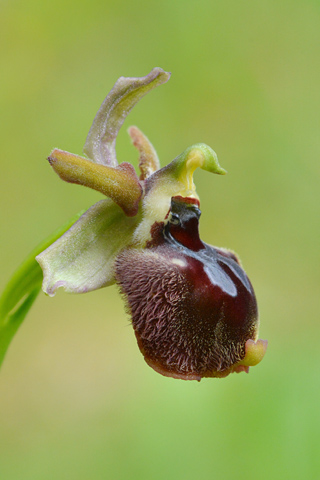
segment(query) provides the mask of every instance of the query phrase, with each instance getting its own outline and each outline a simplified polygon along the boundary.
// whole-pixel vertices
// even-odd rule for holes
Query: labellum
[[[93,188],[107,197],[91,207],[54,243],[46,242],[46,249],[37,253],[36,259],[43,272],[42,290],[52,297],[60,286],[70,293],[83,293],[117,283],[125,300],[139,347],[147,363],[156,371],[166,376],[188,380],[200,380],[204,377],[224,377],[233,372],[248,372],[249,367],[260,362],[266,350],[267,341],[257,340],[259,323],[256,298],[252,286],[237,257],[233,252],[208,245],[199,238],[200,203],[193,181],[193,174],[196,168],[222,175],[227,172],[219,165],[217,156],[211,148],[202,143],[191,146],[161,170],[156,152],[146,136],[136,127],[130,127],[129,134],[140,155],[140,178],[129,162],[118,164],[115,149],[117,134],[127,114],[146,93],[169,79],[170,74],[156,67],[147,76],[139,78],[120,78],[102,104],[94,120],[85,144],[83,157],[54,148],[48,159],[51,166],[63,181]],[[30,295],[36,291],[30,282]],[[39,276],[37,271],[37,291],[39,287]]]
[[[145,250],[129,249],[122,252],[116,260],[116,278],[127,301],[139,347],[149,365],[161,374],[177,378],[199,380],[203,377],[223,377],[234,371],[240,371],[245,369],[238,365],[245,356],[245,345],[247,340],[256,338],[258,319],[256,298],[251,284],[235,255],[228,251],[215,248],[202,242],[199,236],[198,224],[201,213],[199,209],[199,202],[191,198],[172,197],[170,210],[164,222],[152,225],[152,239]]]

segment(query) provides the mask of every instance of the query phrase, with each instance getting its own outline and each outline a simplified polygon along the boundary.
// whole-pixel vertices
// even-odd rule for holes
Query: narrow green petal
[[[168,81],[171,75],[160,68],[154,68],[146,77],[120,77],[115,84],[113,88],[102,104],[94,120],[86,140],[84,148],[84,152],[88,157],[96,163],[113,166],[117,166],[117,162],[115,148],[116,138],[120,128],[129,112],[140,99],[155,87]]]
[[[42,275],[42,271],[35,258],[38,254],[54,242],[67,230],[76,222],[82,213],[81,213],[72,218],[69,222],[55,232],[31,252],[27,258],[16,271],[8,283],[0,298],[0,367],[4,357],[14,335],[23,321],[38,294],[41,289]]]
[[[127,217],[121,209],[109,199],[104,199],[93,206],[59,239],[36,258],[43,271],[44,278],[42,288],[48,295],[53,296],[59,287],[64,287],[65,291],[71,293],[85,293],[114,283],[114,273],[113,268],[115,258],[120,251],[131,242],[132,234],[138,222],[138,217]]]

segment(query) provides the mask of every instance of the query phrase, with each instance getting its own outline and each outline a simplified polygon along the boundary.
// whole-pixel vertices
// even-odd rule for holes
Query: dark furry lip
[[[245,356],[247,339],[255,340],[257,331],[258,319],[257,305],[252,285],[234,254],[225,250],[220,250],[202,242],[199,236],[198,226],[201,212],[196,203],[173,197],[166,223],[160,224],[153,231],[153,238],[146,250],[128,249],[119,256],[116,262],[116,277],[122,293],[125,298],[140,349],[147,363],[155,370],[163,375],[182,379],[199,380],[204,377],[223,377],[234,371],[247,371],[246,367],[237,366]]]

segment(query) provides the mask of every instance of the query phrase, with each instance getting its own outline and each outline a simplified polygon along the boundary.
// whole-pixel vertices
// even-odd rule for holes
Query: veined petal
[[[170,73],[165,72],[162,68],[154,68],[146,77],[120,77],[115,84],[113,88],[103,102],[94,120],[86,140],[84,148],[84,153],[94,162],[106,165],[114,166],[118,165],[115,149],[116,138],[120,128],[129,112],[140,99],[155,87],[168,81],[170,77]]]
[[[121,209],[109,199],[104,199],[93,206],[59,239],[36,258],[44,273],[43,291],[53,297],[58,287],[64,287],[65,291],[71,293],[85,293],[114,283],[114,262],[118,252],[131,242],[132,234],[138,221],[137,217],[128,218]]]

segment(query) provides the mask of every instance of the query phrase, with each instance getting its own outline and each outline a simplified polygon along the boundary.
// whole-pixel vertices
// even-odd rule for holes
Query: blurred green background
[[[121,131],[117,145],[119,161],[131,161],[137,166],[137,154],[127,137],[126,128],[136,123],[154,143],[163,166],[196,141],[208,143],[217,153],[221,164],[229,173],[224,178],[197,171],[195,179],[202,206],[201,235],[205,242],[237,250],[255,287],[260,309],[261,322],[260,337],[270,340],[266,358],[247,375],[232,375],[225,379],[206,379],[199,383],[164,378],[147,367],[137,347],[135,337],[115,287],[80,296],[71,296],[60,291],[54,299],[41,295],[14,340],[0,374],[0,478],[5,480],[196,479],[318,479],[320,475],[319,277],[320,149],[319,135],[320,79],[320,2],[313,0],[255,1],[223,0],[76,1],[0,0],[0,36],[1,210],[0,289],[33,247],[76,213],[102,198],[99,193],[60,181],[44,160],[54,146],[80,154],[96,110],[119,76],[144,76],[156,65],[172,72],[171,82],[154,90],[135,107]]]

